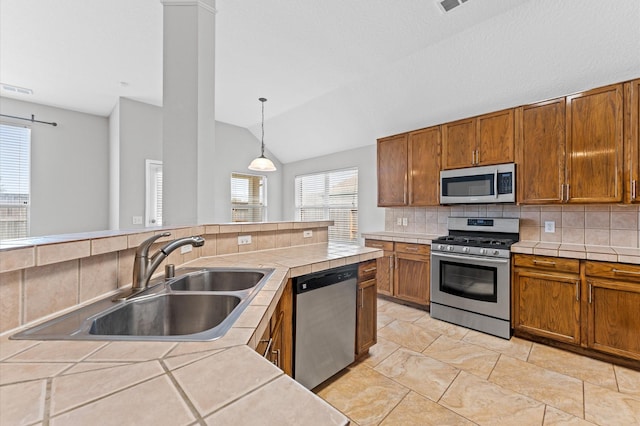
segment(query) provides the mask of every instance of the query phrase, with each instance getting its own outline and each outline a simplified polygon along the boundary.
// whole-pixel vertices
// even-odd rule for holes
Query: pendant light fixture
[[[264,156],[264,151],[265,147],[264,142],[264,103],[268,100],[265,98],[259,98],[259,100],[262,104],[262,127],[261,150],[261,155],[253,160],[248,167],[249,170],[268,172],[269,171],[275,171],[277,170],[273,162]]]

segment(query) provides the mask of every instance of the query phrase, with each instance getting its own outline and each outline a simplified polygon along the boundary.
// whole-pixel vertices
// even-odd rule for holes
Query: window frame
[[[231,222],[236,223],[249,223],[264,222],[268,220],[268,179],[266,175],[241,172],[231,172],[230,179],[230,195],[229,199],[231,206]],[[234,202],[234,179],[241,179],[241,177],[259,178],[259,186],[261,186],[258,197],[258,203],[250,203],[251,194],[247,190],[247,203],[242,203]],[[258,209],[260,213],[260,220],[237,220],[235,212],[238,210],[254,210]],[[255,219],[253,212],[250,216]],[[248,182],[251,180],[247,179],[245,180]]]
[[[26,137],[24,141],[26,144],[26,161],[24,162],[28,169],[26,173],[27,179],[27,194],[17,193],[18,198],[25,195],[27,199],[15,202],[7,202],[5,203],[0,200],[0,209],[25,209],[24,218],[25,225],[23,233],[19,235],[4,235],[4,230],[0,236],[0,240],[19,238],[29,237],[31,233],[31,191],[32,178],[31,174],[32,164],[32,134],[33,132],[31,126],[4,121],[0,121],[0,126],[10,127],[26,131]],[[24,149],[24,147],[19,147],[16,149]],[[22,186],[22,183],[17,184]]]
[[[294,177],[294,212],[296,220],[303,220],[302,212],[305,208],[311,210],[320,210],[323,212],[322,219],[317,220],[331,220],[331,210],[345,210],[351,218],[348,223],[355,224],[355,228],[351,225],[345,229],[341,227],[334,219],[334,225],[329,227],[329,241],[339,242],[349,244],[359,244],[359,186],[358,182],[359,178],[359,167],[348,167],[346,168],[327,170],[301,174]],[[329,183],[332,175],[345,172],[352,172],[356,180],[355,191],[353,194],[355,203],[347,204],[336,204],[332,205],[329,200],[331,196],[330,192]],[[322,204],[311,204],[304,206],[302,204],[302,195],[298,195],[299,179],[312,176],[324,176],[324,193],[322,197]],[[348,239],[339,237],[340,233],[347,233],[351,236]]]

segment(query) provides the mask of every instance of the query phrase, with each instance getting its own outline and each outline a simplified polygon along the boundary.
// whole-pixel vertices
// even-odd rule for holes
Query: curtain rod
[[[30,119],[21,117],[8,115],[4,114],[0,114],[0,116],[5,117],[22,120],[29,121],[33,123],[38,123],[50,125],[54,127],[58,125],[56,122],[48,122],[37,120],[35,120],[35,118],[34,114],[32,114]]]

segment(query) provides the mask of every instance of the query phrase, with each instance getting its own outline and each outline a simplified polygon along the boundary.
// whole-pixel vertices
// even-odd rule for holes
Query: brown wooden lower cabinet
[[[580,276],[578,272],[578,260],[573,261],[573,268],[563,268],[556,262],[547,258],[526,258],[521,255],[514,255],[513,290],[512,322],[515,330],[541,336],[568,343],[580,344]],[[527,266],[523,267],[516,265],[529,264],[537,260],[541,266],[537,267]]]
[[[640,266],[634,265],[586,261],[587,307],[587,334],[586,343],[587,347],[606,353],[640,360]]]
[[[256,351],[262,355],[279,368],[287,375],[292,376],[293,344],[293,302],[292,281],[288,280],[282,295],[270,320],[268,326],[256,347]]]
[[[369,348],[377,343],[377,292],[376,288],[377,264],[376,260],[371,261],[364,262],[359,265],[358,276],[358,282],[356,332],[355,354],[357,359],[358,358],[368,353]]]
[[[585,355],[621,357],[628,360],[640,360],[640,265],[636,265],[516,254],[513,258],[513,272],[512,287],[513,291],[512,320],[515,335],[527,338],[542,337],[548,342],[559,342],[575,348]]]
[[[378,274],[377,279],[377,290],[379,294],[393,297],[397,299],[414,303],[428,307],[430,298],[429,288],[430,284],[430,246],[425,244],[405,243],[366,239],[365,247],[379,248],[384,250],[384,256],[377,259]]]

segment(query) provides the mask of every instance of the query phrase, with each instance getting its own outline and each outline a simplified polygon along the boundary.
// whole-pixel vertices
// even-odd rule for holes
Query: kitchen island
[[[348,264],[358,263],[379,257],[381,250],[326,242],[248,252],[199,257],[180,266],[193,267],[231,267],[274,268],[274,272],[231,329],[220,339],[209,342],[48,341],[10,340],[9,336],[25,327],[20,327],[4,334],[0,339],[0,424],[123,424],[265,424],[346,425],[349,421],[345,416],[296,382],[253,350],[265,329],[289,278]]]

